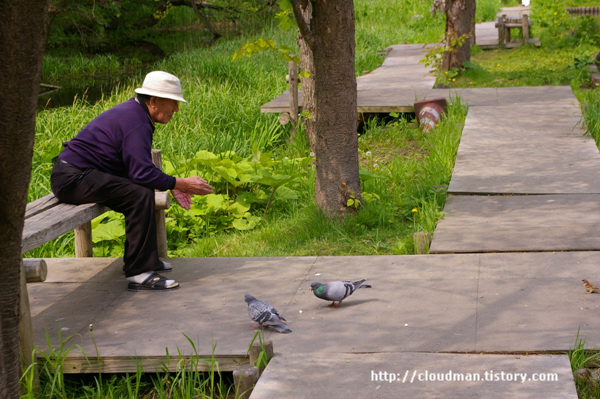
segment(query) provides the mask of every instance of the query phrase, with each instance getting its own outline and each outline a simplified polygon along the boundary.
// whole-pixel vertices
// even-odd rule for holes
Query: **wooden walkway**
[[[288,319],[292,334],[264,333],[274,343],[275,355],[254,390],[251,399],[336,397],[369,398],[413,397],[418,398],[577,398],[568,358],[563,353],[572,348],[577,334],[594,344],[600,344],[599,295],[585,295],[581,278],[600,284],[600,241],[593,238],[600,227],[600,183],[594,171],[600,170],[600,156],[591,139],[582,135],[578,104],[569,87],[431,90],[433,79],[419,62],[420,46],[392,46],[382,68],[360,78],[359,95],[363,107],[411,107],[416,99],[459,96],[470,105],[444,211],[446,215],[435,230],[430,255],[396,256],[244,258],[172,258],[173,276],[183,287],[169,293],[128,293],[120,258],[48,259],[48,281],[28,285],[37,349],[46,350],[47,338],[56,349],[62,341],[73,348],[64,361],[66,373],[135,372],[139,364],[145,372],[177,369],[179,360],[214,359],[221,371],[230,371],[248,362],[247,350],[256,332],[246,312],[244,293],[269,301]],[[374,289],[358,291],[335,310],[309,292],[310,282],[367,277]],[[416,379],[402,383],[403,378],[427,372],[445,376],[452,371],[465,375],[493,371],[530,377],[522,381],[437,381]],[[534,375],[553,378],[540,383]],[[395,375],[395,384],[382,378]]]
[[[434,88],[435,76],[425,64],[420,62],[425,56],[430,46],[419,44],[412,45],[394,45],[385,49],[385,59],[381,66],[367,74],[357,77],[357,112],[362,113],[389,113],[393,112],[408,113],[414,112],[414,102],[421,100],[443,97],[448,93]],[[498,32],[494,22],[476,24],[476,42],[483,48],[494,48],[498,46]],[[282,94],[260,107],[262,113],[280,113],[289,112],[289,89]],[[513,7],[502,9],[501,14],[506,14],[511,17],[518,17],[529,12],[529,7]],[[302,92],[299,90],[299,112],[302,112]],[[531,39],[534,44],[539,46],[539,39]]]
[[[435,82],[435,77],[424,64],[419,62],[426,54],[422,44],[411,45],[391,46],[385,50],[386,57],[382,65],[370,73],[357,78],[357,100],[358,112],[367,113],[414,112],[414,101],[430,98],[434,95],[433,86]],[[289,91],[286,91],[260,108],[262,113],[276,113],[289,112]],[[302,94],[300,90],[299,95],[299,110],[302,111]]]

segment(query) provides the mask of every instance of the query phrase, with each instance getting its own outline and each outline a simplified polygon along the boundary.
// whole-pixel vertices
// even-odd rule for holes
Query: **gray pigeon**
[[[278,314],[277,310],[268,303],[257,299],[249,294],[245,294],[245,301],[248,305],[248,313],[251,319],[259,324],[259,326],[271,326],[279,332],[282,333],[291,333],[292,331],[286,325],[286,320]]]
[[[343,300],[355,292],[354,291],[360,288],[371,288],[371,285],[363,284],[367,279],[360,279],[362,280],[350,281],[334,281],[323,284],[318,282],[313,282],[311,285],[311,289],[316,297],[333,302],[329,306],[333,308],[338,308]]]

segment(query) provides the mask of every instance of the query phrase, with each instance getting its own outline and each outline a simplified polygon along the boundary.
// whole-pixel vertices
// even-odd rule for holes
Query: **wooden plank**
[[[55,198],[53,193],[28,204],[26,212],[24,229],[22,239],[22,253],[29,251],[66,233],[77,228],[108,211],[108,207],[97,204],[88,204],[76,205],[61,203]],[[161,211],[170,207],[171,200],[169,192],[155,192],[155,199],[157,210]]]
[[[176,353],[171,356],[157,356],[131,357],[123,356],[97,357],[92,354],[87,354],[87,357],[81,356],[73,356],[65,357],[62,361],[63,371],[65,374],[108,373],[135,373],[140,367],[145,373],[170,371],[169,372],[181,371],[181,365],[180,360],[183,360],[186,368],[192,371],[192,364],[198,371],[205,372],[211,371],[213,366],[212,359],[215,363],[215,370],[224,371],[232,371],[241,366],[249,363],[249,356],[245,354],[235,355],[216,355],[180,356]],[[35,360],[42,365],[47,362],[43,355],[38,354]]]
[[[393,112],[406,113],[410,113],[414,112],[414,101],[411,101],[416,97],[412,96],[410,101],[406,100],[396,104],[388,103],[390,104],[365,104],[365,101],[357,106],[357,113],[388,113]],[[282,94],[261,107],[261,113],[280,113],[289,112],[289,89],[282,93]],[[302,94],[299,90],[298,97],[298,112],[302,112]],[[366,94],[363,92],[358,93],[359,97],[360,97]],[[435,93],[432,89],[431,95],[435,95]]]
[[[468,398],[496,398],[529,399],[547,398],[578,399],[568,356],[564,355],[538,356],[534,355],[455,353],[428,353],[424,350],[420,353],[300,353],[296,352],[275,357],[261,376],[251,394],[252,399],[377,398],[461,399]],[[536,375],[536,371],[542,375],[552,375],[558,377],[549,381],[535,381],[531,378],[508,381],[510,377],[500,379],[500,375]],[[498,379],[483,377],[487,374],[498,375]],[[429,336],[433,331],[424,332]]]
[[[529,40],[529,29],[530,23],[528,15],[523,15],[522,20],[522,32],[523,40],[526,44]]]
[[[25,217],[26,219],[44,211],[57,205],[59,202],[53,194],[49,194],[32,202],[27,204],[26,209]]]
[[[449,196],[444,207],[445,217],[437,223],[429,254],[456,253],[572,251],[598,251],[600,247],[600,239],[596,233],[600,227],[600,194],[558,194],[557,195],[477,196],[465,195]]]
[[[64,234],[89,221],[107,211],[108,207],[102,206],[98,204],[86,204],[75,206],[68,204],[58,203],[53,207],[51,212],[38,213],[25,219],[22,240],[22,253],[29,251]]]

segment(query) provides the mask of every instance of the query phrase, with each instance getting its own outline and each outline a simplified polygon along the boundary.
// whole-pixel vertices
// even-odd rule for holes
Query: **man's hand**
[[[213,188],[203,179],[196,176],[185,178],[176,178],[176,182],[175,187],[170,191],[178,204],[183,208],[187,210],[191,209],[192,202],[191,195],[206,195],[213,192]]]
[[[205,195],[209,194],[213,192],[213,187],[208,184],[205,180],[201,178],[196,176],[185,178],[176,178],[176,183],[174,189],[193,195]]]
[[[172,188],[171,193],[178,204],[183,208],[187,210],[191,208],[192,203],[193,203],[190,195],[189,194],[179,190],[173,189]]]

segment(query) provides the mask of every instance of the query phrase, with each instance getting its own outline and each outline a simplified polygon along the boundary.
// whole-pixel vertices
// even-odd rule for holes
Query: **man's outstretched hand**
[[[174,189],[173,190],[172,188],[171,193],[178,204],[183,208],[187,210],[189,210],[190,209],[193,202],[191,198],[191,195],[182,191]]]
[[[190,209],[192,204],[191,195],[206,195],[213,192],[213,187],[207,183],[204,179],[196,176],[185,178],[176,178],[176,182],[175,186],[171,191],[172,195],[180,206],[186,210]]]

